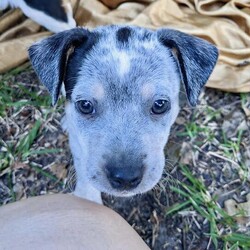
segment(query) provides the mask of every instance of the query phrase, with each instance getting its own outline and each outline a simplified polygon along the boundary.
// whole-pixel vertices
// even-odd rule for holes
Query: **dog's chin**
[[[109,185],[102,185],[96,182],[91,184],[99,191],[108,195],[109,195],[117,197],[132,197],[138,195],[140,195],[149,191],[154,188],[154,187],[158,182],[155,183],[150,186],[144,187],[139,186],[133,189],[129,190],[118,190],[113,188]]]
[[[135,196],[139,194],[141,194],[144,192],[134,192],[134,190],[128,191],[127,190],[121,191],[114,190],[110,190],[107,192],[103,192],[105,193],[112,196],[119,197],[131,197]]]
[[[104,191],[100,191],[103,193],[110,196],[123,198],[131,198],[137,196],[146,192],[147,191],[143,192],[144,191],[140,192],[136,192],[133,190],[128,190],[130,191],[125,190],[121,191],[115,190],[102,190]]]

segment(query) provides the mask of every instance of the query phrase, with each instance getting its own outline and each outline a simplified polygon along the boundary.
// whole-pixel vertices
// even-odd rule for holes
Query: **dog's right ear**
[[[87,42],[91,36],[91,32],[85,29],[81,28],[75,28],[70,30],[64,31],[38,42],[31,46],[28,51],[31,63],[33,67],[41,82],[46,86],[52,97],[52,104],[55,105],[58,99],[65,72],[67,58],[69,49],[78,46]]]
[[[158,38],[161,43],[172,50],[173,54],[176,59],[180,73],[182,81],[185,86],[187,96],[190,104],[193,106],[197,105],[198,97],[202,88],[206,83],[214,68],[218,58],[218,49],[212,44],[204,40],[194,36],[186,34],[182,32],[176,30],[168,29],[161,29],[157,31]]]

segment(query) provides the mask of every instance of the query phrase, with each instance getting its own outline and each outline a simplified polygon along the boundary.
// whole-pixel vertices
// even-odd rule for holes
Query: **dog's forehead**
[[[154,48],[154,46],[156,46],[157,37],[155,34],[155,32],[144,28],[129,26],[125,26],[109,25],[111,26],[106,26],[100,27],[94,30],[95,33],[99,34],[100,41],[104,49],[104,47],[106,47],[110,48],[111,45],[116,47],[120,49],[138,49],[142,47],[142,46],[150,48]]]
[[[166,89],[168,83],[176,81],[176,70],[177,68],[171,52],[160,44],[154,32],[142,28],[134,27],[136,28],[128,27],[111,26],[98,28],[94,31],[98,36],[98,41],[88,53],[80,64],[77,81],[73,91],[73,96],[86,93],[100,93],[101,85],[104,93],[114,100],[120,100],[122,95],[123,100],[131,101],[131,98],[136,97],[140,93],[146,97],[160,89],[161,86]],[[158,88],[151,87],[157,84]],[[94,91],[97,87],[98,91]]]

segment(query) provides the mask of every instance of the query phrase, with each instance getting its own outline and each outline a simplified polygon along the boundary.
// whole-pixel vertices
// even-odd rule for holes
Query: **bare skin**
[[[0,226],[1,224],[0,235],[1,249],[93,249],[97,250],[101,249],[118,250],[134,249],[143,250],[149,249],[140,237],[124,219],[112,210],[104,206],[71,195],[63,194],[50,195],[32,198],[7,205],[0,208]]]

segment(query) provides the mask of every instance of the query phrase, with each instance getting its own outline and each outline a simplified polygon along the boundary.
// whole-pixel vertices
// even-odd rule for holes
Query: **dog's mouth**
[[[149,191],[150,190],[157,184],[159,180],[158,179],[153,182],[152,180],[150,181],[151,183],[144,184],[144,178],[142,178],[142,180],[135,188],[125,189],[127,188],[122,189],[118,189],[113,187],[112,186],[106,177],[104,182],[102,181],[100,182],[96,180],[93,182],[92,180],[92,185],[98,190],[103,193],[113,196],[118,197],[131,197],[133,196],[142,194]]]
[[[112,187],[108,182],[104,185],[100,183],[95,183],[97,182],[93,183],[92,183],[95,188],[101,192],[110,195],[120,197],[128,197],[133,196],[139,193],[141,193],[144,191],[138,191],[141,190],[140,185],[138,187],[131,189],[117,189]]]
[[[139,193],[132,192],[134,191],[133,190],[129,191],[125,190],[121,191],[116,191],[116,189],[114,194],[109,193],[112,195],[120,197],[130,197],[135,195]]]
[[[130,197],[141,194],[141,193],[145,193],[143,192],[136,192],[136,189],[130,190],[123,190],[119,191],[114,189],[110,190],[109,189],[106,193],[104,190],[104,193],[112,196],[119,197]]]

